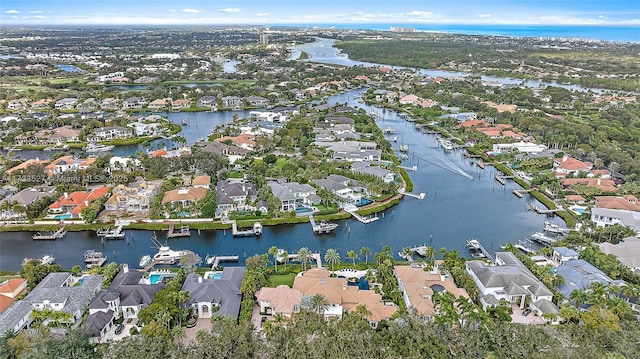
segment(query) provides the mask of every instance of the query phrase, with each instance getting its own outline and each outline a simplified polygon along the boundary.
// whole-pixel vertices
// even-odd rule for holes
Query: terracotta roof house
[[[556,177],[563,177],[570,173],[575,174],[579,172],[588,172],[593,168],[593,164],[589,162],[584,162],[571,157],[566,155],[561,158],[555,158],[553,162],[553,167],[556,173]]]
[[[209,189],[211,184],[211,177],[207,175],[198,175],[200,176],[195,176],[190,184],[194,187],[200,187]]]
[[[605,192],[617,192],[618,188],[615,183],[613,179],[593,178],[567,178],[569,179],[564,179],[562,183],[564,188],[568,188],[572,185],[579,184],[599,189]]]
[[[222,137],[214,140],[217,142],[224,142],[228,140],[232,143],[237,146],[245,149],[251,151],[255,148],[255,136],[250,134],[243,134],[234,137],[226,136]]]
[[[0,283],[0,314],[7,310],[16,300],[16,299],[27,291],[27,281],[23,278],[12,278]]]
[[[162,98],[151,101],[148,105],[148,108],[152,110],[158,110],[162,109],[166,107],[171,103],[171,99],[169,98]]]
[[[256,294],[257,301],[260,307],[260,312],[272,315],[280,314],[287,318],[292,319],[294,315],[300,311],[303,295],[301,291],[291,288],[286,285],[280,285],[275,288],[264,287],[259,290]]]
[[[397,312],[398,308],[395,304],[382,301],[382,297],[373,290],[362,290],[355,286],[349,286],[346,278],[330,278],[330,273],[327,269],[321,268],[312,268],[307,271],[301,276],[296,276],[294,280],[293,288],[299,290],[305,297],[311,297],[317,294],[323,295],[330,305],[323,313],[325,319],[336,318],[342,318],[343,312],[355,311],[358,305],[365,305],[370,314],[365,317],[374,328],[381,320],[388,320]]]
[[[183,285],[182,290],[188,292],[189,298],[185,306],[194,308],[199,318],[211,318],[213,315],[227,317],[237,320],[238,318],[242,296],[240,289],[242,280],[246,271],[246,267],[225,267],[223,271],[220,279],[210,279],[201,277],[198,273],[193,273],[188,275]]]
[[[178,99],[172,102],[172,110],[179,110],[183,109],[188,108],[191,106],[192,101],[187,99]]]
[[[0,336],[10,330],[16,333],[29,325],[33,320],[31,314],[33,310],[50,310],[71,314],[70,323],[71,326],[82,319],[82,315],[86,307],[102,287],[103,275],[86,275],[80,282],[69,273],[64,273],[50,273],[23,299],[16,302],[0,316]],[[50,319],[46,319],[42,324],[47,325]]]
[[[614,209],[634,211],[640,211],[640,204],[635,196],[631,195],[626,195],[624,196],[599,196],[595,197],[595,207],[598,208]]]
[[[427,319],[431,320],[437,315],[432,298],[434,292],[443,290],[452,293],[457,298],[461,296],[469,298],[467,292],[462,288],[458,288],[455,284],[453,278],[449,275],[441,273],[436,266],[432,271],[425,271],[422,266],[395,266],[394,271],[398,281],[400,291],[403,293],[403,299],[407,309],[413,310],[414,314],[417,314]]]
[[[34,159],[29,159],[20,164],[13,167],[5,171],[5,174],[8,175],[16,171],[23,170],[30,166],[35,165],[43,165],[48,163],[50,161],[46,160],[40,160],[38,158]]]
[[[138,315],[141,310],[151,304],[155,298],[156,294],[166,286],[162,282],[155,284],[145,284],[143,277],[143,273],[138,271],[130,271],[126,263],[112,282],[108,289],[102,289],[95,297],[89,305],[89,315],[84,325],[85,330],[89,333],[91,343],[101,343],[105,335],[115,324],[115,321],[121,317],[130,322],[137,322]]]
[[[43,130],[39,131],[34,135],[35,141],[39,144],[61,144],[69,142],[75,142],[79,141],[80,130],[75,130],[69,125],[64,125],[66,126],[59,127],[52,130]]]
[[[49,212],[58,214],[63,213],[69,213],[75,218],[82,218],[81,213],[82,209],[88,207],[92,201],[101,197],[108,195],[109,191],[109,188],[105,186],[101,186],[90,191],[78,191],[71,193],[65,193],[56,201],[49,206]]]
[[[200,187],[190,187],[188,188],[182,188],[169,191],[165,192],[162,201],[163,204],[170,203],[179,205],[183,207],[187,207],[194,203],[198,202],[206,196],[208,189]]]

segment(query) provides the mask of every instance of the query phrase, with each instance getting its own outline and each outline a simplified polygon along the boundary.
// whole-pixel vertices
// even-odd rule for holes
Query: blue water
[[[209,279],[213,280],[217,280],[222,279],[222,272],[215,272],[211,274],[210,274],[208,278]]]
[[[75,66],[66,64],[55,64],[53,65],[61,70],[61,71],[73,73],[82,73],[86,72],[86,71]]]
[[[459,25],[448,25],[444,24],[436,25],[412,24],[363,24],[359,25],[349,24],[338,24],[334,27],[341,28],[362,28],[376,30],[383,30],[388,31],[391,26],[413,28],[420,31],[449,33],[456,34],[509,36],[516,37],[575,38],[625,42],[640,42],[640,26],[591,26],[585,25],[581,26],[549,25]]]
[[[66,214],[57,215],[53,218],[58,220],[71,218],[72,216],[72,215],[68,213]]]

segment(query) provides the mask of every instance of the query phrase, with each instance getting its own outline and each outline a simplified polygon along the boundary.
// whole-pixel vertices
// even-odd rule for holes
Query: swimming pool
[[[162,277],[162,275],[158,274],[151,274],[149,277],[149,283],[152,284],[156,284],[161,281]]]
[[[572,211],[580,215],[584,214],[586,211],[586,207],[578,206],[573,206],[569,207]]]
[[[207,279],[216,280],[222,279],[222,272],[211,272],[207,274]]]
[[[72,217],[73,216],[69,213],[65,213],[67,214],[62,214],[54,216],[54,219],[62,220],[64,219],[68,219]]]

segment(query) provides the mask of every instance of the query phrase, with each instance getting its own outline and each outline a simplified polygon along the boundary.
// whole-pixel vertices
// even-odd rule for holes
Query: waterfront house
[[[243,157],[251,151],[237,146],[233,146],[220,142],[215,141],[207,143],[203,150],[207,152],[216,153],[224,156],[228,158],[230,163],[232,163],[239,159]]]
[[[86,170],[90,165],[94,163],[97,159],[96,157],[92,157],[81,159],[75,159],[70,155],[60,157],[54,160],[45,167],[45,171],[48,176],[65,173],[65,172],[70,171]]]
[[[571,157],[567,155],[560,158],[555,158],[553,161],[553,168],[556,174],[556,177],[565,177],[569,174],[576,175],[580,172],[587,173],[592,169],[593,165],[591,162],[584,162]]]
[[[93,130],[93,132],[86,137],[88,142],[93,142],[108,141],[118,139],[124,139],[132,137],[132,129],[120,126],[110,126],[108,127],[101,127]]]
[[[120,184],[115,187],[114,188],[111,195],[104,204],[105,210],[112,211],[121,210],[119,211],[134,212],[149,211],[151,202],[152,202],[160,187],[161,181],[142,181],[137,183],[133,183],[127,186]]]
[[[596,188],[605,192],[617,192],[618,188],[616,185],[614,180],[609,178],[567,178],[562,181],[563,188],[566,189],[573,185],[579,184],[588,187]]]
[[[392,183],[395,179],[395,173],[387,169],[385,163],[381,162],[362,161],[360,162],[354,162],[351,166],[351,171],[355,173],[360,173],[369,174],[381,179],[386,183]]]
[[[565,247],[554,247],[552,255],[552,260],[561,265],[565,263],[570,260],[577,259],[579,258],[579,253],[572,249]]]
[[[433,320],[437,314],[435,306],[433,302],[433,293],[440,291],[445,291],[453,294],[456,298],[461,297],[470,298],[465,289],[457,287],[452,277],[448,274],[439,270],[437,266],[427,272],[423,266],[415,265],[397,266],[394,267],[394,273],[398,281],[399,289],[402,293],[404,302],[407,310],[428,320]]]
[[[143,108],[143,106],[147,105],[147,100],[143,98],[133,96],[135,97],[130,97],[122,101],[122,108],[123,110],[132,109],[139,109]]]
[[[178,111],[180,110],[189,108],[191,105],[192,101],[188,99],[179,99],[172,101],[171,107],[172,111]]]
[[[294,280],[293,289],[299,290],[306,297],[312,297],[320,293],[328,302],[328,307],[321,313],[326,320],[333,318],[341,319],[344,313],[348,313],[356,310],[359,305],[364,305],[367,309],[369,313],[363,317],[375,328],[381,320],[388,320],[397,312],[398,308],[393,302],[384,302],[381,296],[372,290],[360,290],[358,286],[348,285],[347,278],[330,277],[330,271],[324,268],[313,268],[308,270],[301,276],[296,276]]]
[[[343,199],[344,203],[349,203],[354,204],[360,201],[362,195],[366,190],[358,185],[356,181],[340,175],[331,174],[324,179],[314,180],[312,181],[315,185],[328,190]]]
[[[0,220],[26,220],[26,207],[30,204],[34,203],[43,198],[50,197],[55,195],[55,187],[51,186],[40,186],[38,187],[32,187],[26,188],[17,193],[9,196],[1,201],[0,200],[0,205],[6,202],[12,205],[8,208],[0,210]]]
[[[247,101],[251,107],[264,107],[268,105],[268,99],[260,96],[250,96],[246,99]]]
[[[58,127],[51,130],[42,130],[37,132],[33,137],[34,143],[41,145],[58,145],[65,144],[71,142],[78,142],[79,140],[80,130],[73,129],[69,124],[64,126]]]
[[[238,108],[243,106],[243,101],[241,98],[234,96],[226,96],[221,98],[222,107],[229,108]]]
[[[220,278],[204,278],[195,272],[188,275],[183,285],[182,290],[188,293],[189,298],[185,304],[186,307],[192,307],[199,318],[210,318],[215,315],[234,319],[238,319],[242,294],[240,288],[242,280],[246,271],[246,267],[224,267]]]
[[[78,191],[70,193],[64,193],[60,198],[50,205],[48,209],[50,213],[58,215],[68,215],[72,218],[82,218],[81,210],[91,205],[92,201],[105,196],[109,194],[109,188],[105,186],[101,186],[89,191]]]
[[[32,312],[36,310],[51,310],[68,314],[70,316],[64,324],[72,326],[82,319],[82,315],[86,307],[102,287],[102,282],[104,278],[100,275],[84,275],[80,281],[69,273],[50,273],[23,299],[14,303],[10,308],[0,315],[0,335],[10,331],[17,333],[28,326],[33,321]],[[53,321],[47,317],[42,324],[46,326]]]
[[[4,281],[0,283],[0,315],[4,312],[21,296],[27,292],[27,281],[23,278],[12,278]]]
[[[256,141],[255,135],[246,133],[244,133],[237,136],[231,137],[233,136],[226,136],[213,140],[216,142],[221,142],[223,143],[228,141],[238,147],[251,151],[255,148]]]
[[[152,136],[157,135],[162,133],[163,128],[161,123],[152,123],[134,122],[127,124],[127,128],[128,127],[132,128],[136,136]]]
[[[640,211],[640,205],[637,198],[632,195],[626,195],[622,196],[599,196],[595,197],[595,208],[601,208],[621,210]]]
[[[151,101],[147,106],[150,110],[157,111],[165,109],[171,102],[171,98],[161,98]]]
[[[122,268],[113,280],[108,289],[104,289],[100,291],[89,305],[89,314],[83,328],[89,333],[91,343],[101,343],[107,334],[115,325],[115,321],[122,317],[127,324],[138,325],[138,315],[141,310],[151,304],[155,298],[156,294],[166,286],[161,282],[147,285],[143,278],[144,273],[137,271],[129,271],[128,265],[124,264]]]
[[[275,288],[264,287],[257,291],[256,294],[257,301],[260,308],[260,313],[266,314],[274,316],[279,314],[288,319],[293,319],[294,315],[300,312],[303,297],[303,293],[286,285],[280,285]]]
[[[197,107],[204,108],[209,108],[214,111],[217,110],[217,105],[218,101],[216,97],[212,96],[203,96],[197,100]]]
[[[254,186],[251,182],[224,180],[219,180],[216,186],[217,206],[216,212],[220,214],[224,212],[229,212],[239,210],[256,210],[251,204],[256,201],[258,194]]]
[[[281,204],[280,210],[284,212],[293,211],[300,207],[305,207],[302,205],[310,205],[317,204],[316,196],[316,189],[308,184],[300,184],[297,182],[287,182],[281,183],[273,181],[266,182],[271,189],[272,193],[280,200]]]
[[[106,98],[102,100],[100,104],[100,108],[103,110],[118,110],[120,107],[120,100],[115,98]]]
[[[182,188],[164,192],[164,195],[162,201],[163,204],[169,203],[173,205],[177,205],[183,207],[187,207],[198,202],[205,197],[208,191],[206,188],[198,187],[190,187],[186,188]]]
[[[497,252],[495,262],[490,265],[480,260],[466,261],[466,270],[479,290],[480,301],[484,309],[499,306],[501,301],[517,305],[522,309],[528,301],[529,307],[540,315],[548,313],[558,314],[558,310],[553,301],[553,294],[512,252]]]

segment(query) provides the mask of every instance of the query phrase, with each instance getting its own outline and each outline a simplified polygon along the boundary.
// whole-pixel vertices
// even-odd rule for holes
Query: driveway
[[[512,318],[512,323],[527,324],[543,324],[546,322],[544,318],[537,316],[533,310],[526,316],[522,316],[523,309],[521,309],[515,304],[511,306],[513,311]]]

